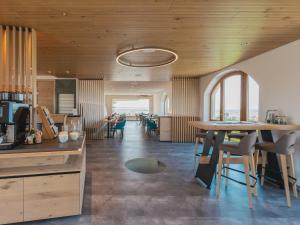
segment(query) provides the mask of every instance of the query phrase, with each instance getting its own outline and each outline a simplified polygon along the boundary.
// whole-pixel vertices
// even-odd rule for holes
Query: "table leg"
[[[225,135],[225,131],[218,131],[214,141],[213,147],[211,155],[210,162],[207,164],[198,164],[197,172],[195,177],[199,179],[205,184],[206,184],[208,189],[210,189],[211,183],[213,179],[217,164],[218,164],[219,154],[219,145],[224,142]],[[206,156],[209,154],[207,154],[211,148],[212,144],[209,140],[205,140],[203,152],[202,156]],[[209,130],[208,135],[214,133],[214,131],[210,131]]]
[[[110,122],[108,122],[107,125],[107,138],[110,138]]]

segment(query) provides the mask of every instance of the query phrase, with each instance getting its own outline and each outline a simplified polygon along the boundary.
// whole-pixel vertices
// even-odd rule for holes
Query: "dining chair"
[[[232,141],[232,139],[236,139],[240,140],[248,134],[246,132],[236,131],[228,131],[227,133],[228,141]]]
[[[283,179],[287,204],[288,207],[291,207],[291,203],[289,185],[289,181],[291,181],[293,189],[294,195],[296,198],[298,197],[296,181],[296,177],[294,163],[293,155],[295,151],[296,136],[295,132],[290,132],[285,134],[280,138],[275,143],[269,142],[258,143],[256,147],[261,151],[262,155],[262,166],[261,183],[262,187],[264,184],[266,168],[267,158],[267,153],[275,153],[279,158],[281,167],[281,171]],[[288,168],[287,164],[288,159],[290,163]],[[290,170],[290,175],[289,177],[288,170]]]
[[[126,119],[124,119],[116,123],[113,127],[113,138],[115,134],[117,131],[118,130],[122,131],[121,132],[121,135],[123,138],[124,134],[124,130],[126,122]]]
[[[218,172],[217,195],[219,198],[220,194],[221,176],[226,177],[226,187],[227,185],[228,179],[242,184],[246,185],[247,189],[248,199],[248,204],[249,208],[252,208],[252,194],[256,195],[256,187],[255,189],[256,181],[256,169],[253,155],[255,151],[255,145],[257,137],[256,131],[248,134],[242,138],[240,142],[224,142],[218,147],[220,148],[219,153]],[[245,174],[246,183],[241,182],[229,177],[227,171],[231,170]],[[229,165],[234,163],[235,164],[244,164],[244,171],[236,170],[238,169],[229,168]],[[226,166],[223,166],[224,158],[224,153],[226,153]],[[222,175],[222,170],[223,168],[227,169],[226,175]],[[249,163],[251,169],[249,172]],[[250,176],[252,181],[250,185]],[[250,173],[251,170],[251,175]]]

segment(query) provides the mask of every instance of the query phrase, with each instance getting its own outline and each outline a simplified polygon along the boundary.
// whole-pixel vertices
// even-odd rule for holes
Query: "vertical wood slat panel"
[[[104,80],[79,80],[79,107],[81,115],[82,115],[83,127],[86,132],[88,139],[103,139],[104,135],[101,128],[103,124],[102,120],[104,117]]]
[[[4,92],[8,92],[9,90],[9,70],[10,60],[9,62],[10,56],[10,50],[9,52],[10,46],[10,31],[9,26],[6,26],[5,32],[4,49]]]
[[[32,88],[34,84],[34,81],[32,77],[33,73],[36,69],[36,63],[33,62],[36,61],[36,55],[33,48],[36,44],[36,38],[33,38],[32,33],[35,32],[34,29],[12,26],[4,25],[0,25],[0,88],[0,92],[11,92],[26,93],[27,95],[25,98],[27,103],[32,103],[31,100]]]
[[[188,126],[188,121],[200,121],[199,113],[200,115],[200,87],[199,78],[181,77],[174,77],[172,83],[172,121],[171,125],[172,127],[172,141],[181,143],[186,142],[191,142],[195,141],[195,135],[197,130],[195,128]]]
[[[3,63],[4,65],[3,61],[4,61],[3,57],[4,53],[3,45],[4,41],[4,30],[3,26],[0,25],[0,74],[4,74],[3,69],[4,71]],[[2,77],[0,80],[0,92],[3,91],[4,87],[4,80]]]

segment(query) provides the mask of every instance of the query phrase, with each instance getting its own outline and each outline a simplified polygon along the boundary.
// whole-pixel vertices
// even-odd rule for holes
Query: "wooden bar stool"
[[[198,147],[199,143],[204,143],[204,140],[207,136],[207,131],[202,129],[201,128],[200,132],[195,135],[196,138],[194,150],[194,162],[193,167],[195,171],[195,169],[197,158],[201,155],[198,151]]]
[[[236,139],[240,140],[248,134],[249,133],[243,132],[239,132],[241,131],[237,132],[229,131],[228,133],[227,131],[227,136],[230,143],[231,139]]]
[[[287,202],[287,207],[291,207],[290,193],[289,188],[289,177],[291,181],[292,180],[293,180],[292,184],[294,195],[297,199],[298,196],[296,182],[296,178],[294,164],[293,155],[295,151],[296,134],[294,132],[290,132],[290,133],[284,135],[275,143],[268,142],[266,143],[259,143],[257,146],[258,149],[261,150],[262,156],[262,166],[261,185],[263,186],[264,184],[265,168],[267,160],[267,153],[269,152],[277,154],[279,156],[281,168],[282,177],[283,177],[285,191]],[[290,160],[290,167],[288,168],[287,165],[287,160]],[[291,176],[288,175],[288,170],[289,168]]]
[[[220,189],[221,175],[229,179],[237,182],[241,184],[245,184],[228,177],[228,170],[226,172],[226,176],[222,175],[222,167],[224,159],[224,151],[227,155],[226,162],[227,166],[226,169],[229,169],[229,164],[243,164],[245,172],[239,171],[234,169],[234,171],[245,173],[246,182],[248,197],[248,202],[249,208],[252,208],[252,194],[256,194],[256,188],[255,190],[256,180],[256,169],[253,155],[255,151],[255,145],[257,137],[256,132],[253,132],[243,137],[239,143],[233,142],[225,142],[220,145],[219,157],[218,168],[218,172],[217,195],[219,198],[220,194]],[[251,170],[251,176],[249,173],[249,163]],[[252,179],[252,184],[250,184],[250,176]],[[234,155],[234,158],[231,158],[231,155]]]

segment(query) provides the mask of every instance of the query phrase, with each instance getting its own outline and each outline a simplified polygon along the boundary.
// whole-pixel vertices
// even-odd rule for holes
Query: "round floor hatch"
[[[140,173],[149,174],[163,172],[161,171],[165,170],[166,166],[164,163],[156,159],[148,158],[135,158],[137,159],[132,159],[126,162],[125,165],[129,170]]]

